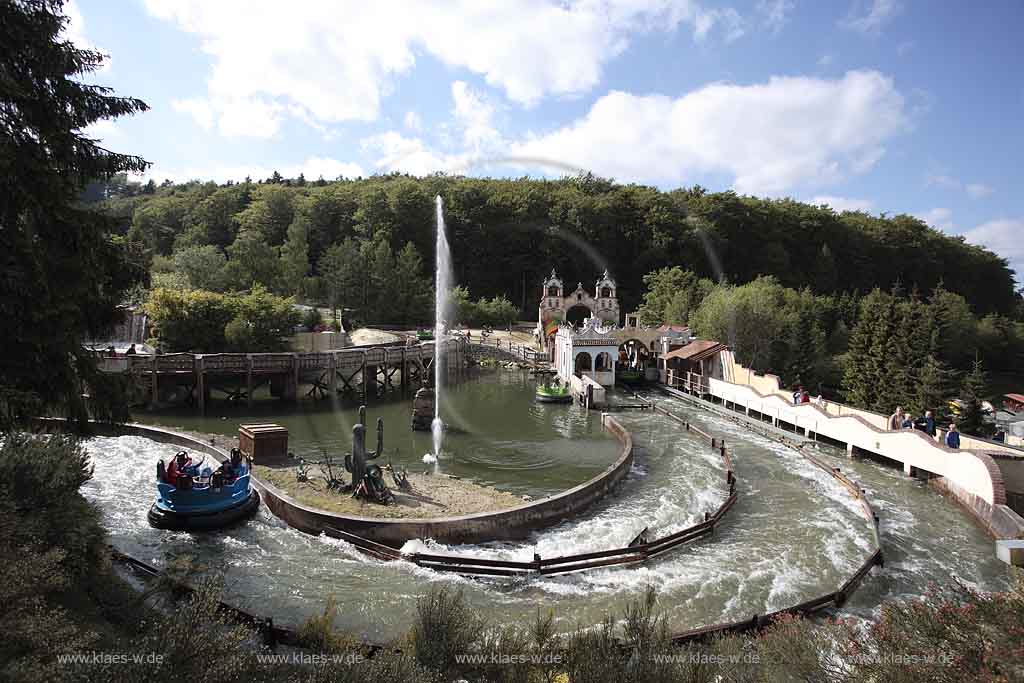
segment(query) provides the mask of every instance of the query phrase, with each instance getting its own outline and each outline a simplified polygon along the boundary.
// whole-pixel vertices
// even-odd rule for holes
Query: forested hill
[[[109,186],[103,208],[118,219],[123,234],[145,246],[146,258],[168,257],[196,245],[211,245],[226,253],[228,260],[246,258],[246,249],[231,247],[241,234],[249,246],[260,240],[299,268],[273,268],[266,257],[259,272],[236,267],[230,287],[245,288],[255,279],[278,291],[323,300],[322,257],[330,246],[351,238],[355,242],[388,241],[396,254],[410,241],[429,264],[433,260],[434,195],[442,195],[458,281],[476,297],[504,294],[532,318],[542,278],[555,266],[569,287],[580,281],[589,287],[606,266],[618,281],[624,310],[635,310],[643,293],[642,275],[664,266],[679,265],[703,275],[740,284],[766,273],[776,276],[782,285],[825,293],[890,287],[896,281],[928,292],[941,281],[948,290],[962,294],[978,314],[997,312],[1011,315],[1017,303],[1013,277],[1004,258],[933,229],[911,216],[878,217],[858,212],[840,213],[790,200],[768,200],[697,188],[662,191],[646,186],[618,184],[591,176],[551,180],[524,179],[510,180],[439,176],[421,178],[393,175],[330,182],[283,179],[276,175],[266,181],[222,185],[194,183],[139,186],[122,180]],[[304,257],[310,264],[300,288],[294,280]],[[189,255],[213,251],[192,249]],[[165,267],[174,260],[156,260]]]

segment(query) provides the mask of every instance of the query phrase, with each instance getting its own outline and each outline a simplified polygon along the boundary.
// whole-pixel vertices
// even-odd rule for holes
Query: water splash
[[[444,424],[440,414],[443,395],[443,385],[446,369],[446,361],[445,346],[448,339],[448,322],[450,318],[450,295],[452,275],[450,250],[447,238],[444,217],[442,196],[437,195],[435,200],[436,204],[435,292],[435,358],[434,367],[435,415],[431,425],[433,452],[434,458],[439,458],[442,450],[444,431]]]

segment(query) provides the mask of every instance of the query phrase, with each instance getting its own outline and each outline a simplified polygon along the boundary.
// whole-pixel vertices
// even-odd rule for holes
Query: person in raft
[[[170,462],[167,468],[165,477],[168,484],[177,486],[179,478],[182,473],[186,473],[186,469],[192,465],[192,462],[186,451],[179,451]]]

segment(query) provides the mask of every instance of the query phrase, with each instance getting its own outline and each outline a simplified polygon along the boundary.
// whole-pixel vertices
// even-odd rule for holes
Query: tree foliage
[[[200,290],[157,289],[152,292],[146,306],[146,311],[152,320],[157,341],[167,352],[186,351],[211,353],[228,351],[251,352],[264,352],[284,350],[287,346],[286,340],[303,316],[292,304],[292,300],[278,297],[257,284],[250,293],[223,294]]]
[[[695,278],[744,284],[764,275],[773,275],[782,286],[794,289],[809,287],[817,296],[890,288],[897,280],[928,293],[941,282],[948,291],[962,296],[978,316],[994,312],[1014,318],[1019,300],[1007,262],[990,252],[930,228],[911,216],[886,217],[832,210],[791,201],[743,197],[730,192],[712,193],[698,187],[662,191],[642,185],[622,185],[596,177],[510,180],[441,176],[414,178],[397,174],[324,183],[245,183],[215,187],[208,183],[171,184],[130,198],[109,200],[128,230],[134,213],[146,214],[148,205],[164,201],[187,206],[181,216],[167,208],[168,220],[159,222],[178,235],[202,224],[208,242],[226,249],[238,229],[259,234],[270,249],[284,245],[290,224],[300,217],[308,221],[308,257],[311,277],[321,277],[320,264],[327,249],[350,238],[361,244],[384,235],[395,255],[410,241],[426,263],[434,260],[433,196],[443,196],[456,278],[482,297],[506,296],[527,315],[533,315],[541,281],[554,265],[566,282],[590,281],[607,266],[617,280],[623,311],[639,308],[646,274],[676,266],[694,273]],[[676,317],[694,311],[692,302],[678,301]],[[292,293],[280,283],[263,282],[274,291]],[[667,316],[663,301],[660,310],[647,311],[659,318]],[[150,238],[164,249],[174,240]]]
[[[639,309],[641,323],[646,325],[669,324],[687,324],[691,313],[695,311],[708,293],[714,288],[714,284],[710,279],[698,277],[696,273],[677,267],[665,268],[644,275],[643,282],[646,289],[643,296],[643,302]]]
[[[95,365],[82,348],[82,338],[98,338],[118,320],[116,307],[125,291],[140,274],[126,266],[125,248],[111,239],[109,222],[96,212],[76,205],[77,197],[92,179],[109,180],[117,173],[143,171],[148,164],[139,157],[111,153],[84,132],[91,123],[144,111],[148,107],[140,100],[115,96],[109,88],[86,84],[85,80],[103,64],[104,56],[96,51],[80,49],[61,35],[67,20],[61,13],[62,1],[0,2],[0,194],[0,313],[6,325],[4,353],[0,355],[0,420],[7,422],[20,415],[48,409],[62,410],[80,420],[87,416],[81,389],[95,373]]]

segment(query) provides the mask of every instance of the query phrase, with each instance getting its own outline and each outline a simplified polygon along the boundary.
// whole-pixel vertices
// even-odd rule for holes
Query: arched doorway
[[[577,304],[569,308],[566,314],[566,320],[575,327],[579,326],[588,318],[592,315],[591,310],[586,306],[582,304]]]
[[[630,368],[631,369],[643,369],[651,353],[644,342],[638,339],[631,339],[622,343],[619,347],[619,353],[618,364],[620,369]]]
[[[583,372],[588,372],[593,370],[591,355],[587,352],[579,352],[574,359],[574,372],[577,377],[581,377]]]
[[[607,352],[601,352],[596,357],[594,366],[594,370],[598,372],[605,372],[613,370],[611,355]]]

